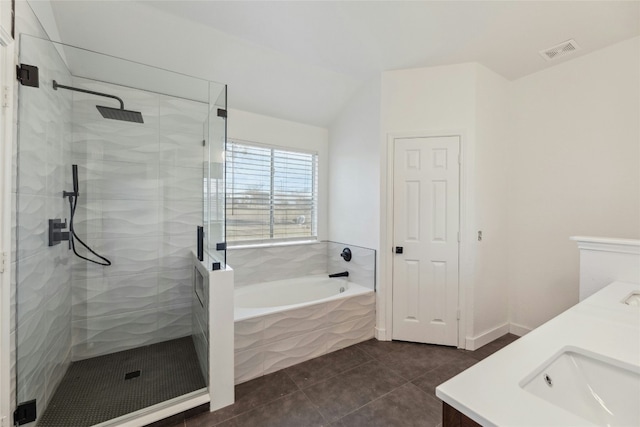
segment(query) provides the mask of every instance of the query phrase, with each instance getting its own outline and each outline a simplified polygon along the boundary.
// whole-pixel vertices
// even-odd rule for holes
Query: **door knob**
[[[398,254],[403,254],[403,247],[400,246],[396,246],[395,249],[395,253]]]

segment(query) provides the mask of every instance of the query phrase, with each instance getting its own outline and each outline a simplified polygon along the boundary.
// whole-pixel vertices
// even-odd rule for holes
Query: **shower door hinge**
[[[30,65],[25,64],[21,64],[16,66],[17,72],[17,79],[22,85],[26,86],[35,87],[39,87],[39,72],[38,67]]]
[[[223,118],[227,118],[227,110],[225,109],[218,109],[217,112],[217,116]]]
[[[20,425],[28,423],[35,421],[37,417],[36,406],[36,399],[18,404],[17,409],[15,410],[13,415],[14,419],[14,425]]]

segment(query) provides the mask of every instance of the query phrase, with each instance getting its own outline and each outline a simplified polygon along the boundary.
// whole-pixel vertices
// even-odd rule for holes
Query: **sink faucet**
[[[349,272],[348,271],[344,271],[339,273],[329,274],[329,277],[332,278],[343,277],[347,277],[349,276]]]

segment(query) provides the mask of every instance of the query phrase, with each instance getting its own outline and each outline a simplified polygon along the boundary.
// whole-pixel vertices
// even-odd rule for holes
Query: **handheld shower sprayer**
[[[69,232],[69,244],[75,255],[80,258],[93,263],[104,266],[110,266],[112,261],[100,255],[92,249],[83,241],[76,234],[74,227],[74,219],[79,195],[78,169],[77,165],[72,165],[73,192],[63,191],[63,198],[69,198],[70,211]],[[76,249],[75,243],[76,241],[86,248],[85,249],[100,259],[102,261],[98,261],[91,259],[79,254]]]

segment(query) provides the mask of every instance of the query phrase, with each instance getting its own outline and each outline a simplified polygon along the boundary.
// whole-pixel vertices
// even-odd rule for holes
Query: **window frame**
[[[227,138],[225,158],[225,235],[227,248],[277,246],[297,244],[314,243],[319,241],[320,193],[320,150],[271,144],[246,140],[237,138]],[[228,176],[229,148],[231,144],[245,145],[245,146],[271,150],[270,158],[272,163],[269,188],[270,196],[269,206],[270,218],[269,222],[270,230],[269,236],[273,236],[274,219],[277,209],[274,209],[274,182],[275,170],[273,166],[274,158],[274,151],[280,151],[295,154],[302,154],[311,155],[312,174],[311,178],[313,199],[312,208],[312,226],[311,235],[307,236],[276,238],[272,237],[260,239],[231,240],[228,231],[228,220],[229,198],[228,193],[230,180]]]

